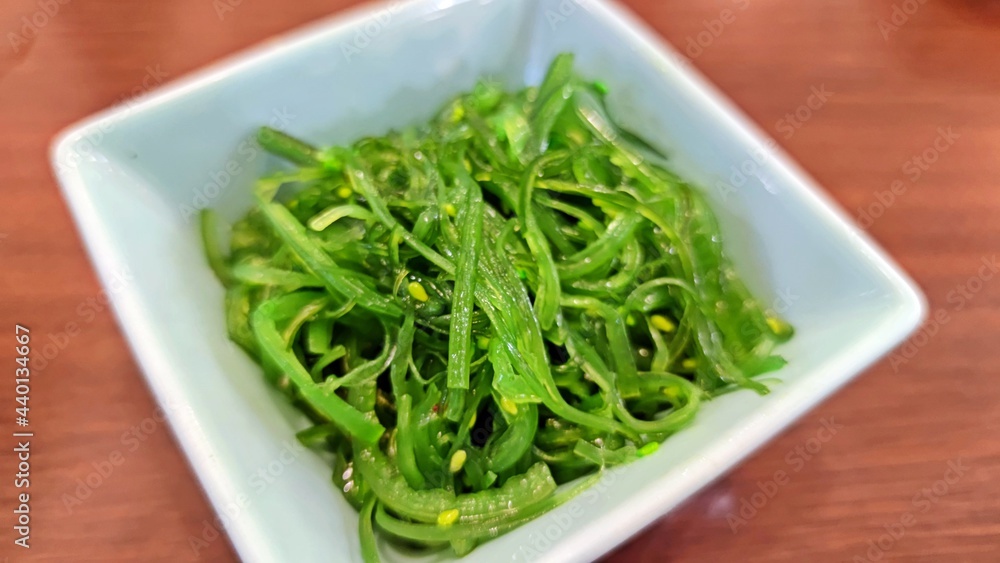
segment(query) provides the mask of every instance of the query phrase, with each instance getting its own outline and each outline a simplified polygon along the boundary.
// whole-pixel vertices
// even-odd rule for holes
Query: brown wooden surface
[[[701,51],[690,49],[695,64],[796,158],[851,214],[871,205],[899,179],[905,188],[868,229],[925,289],[932,309],[945,319],[904,365],[883,361],[728,476],[612,554],[609,561],[869,561],[883,554],[867,551],[892,524],[904,521],[901,538],[882,541],[885,560],[1000,562],[1000,369],[995,359],[1000,343],[1000,283],[977,278],[981,261],[1000,249],[1000,3],[994,0],[894,0],[902,8],[920,7],[896,30],[878,26],[893,14],[893,0],[626,0],[664,38],[682,47],[722,16],[729,20]],[[245,0],[220,21],[209,0],[71,0],[15,53],[10,40],[40,8],[36,0],[4,0],[0,5],[0,187],[0,318],[3,358],[11,358],[15,322],[31,327],[36,349],[48,342],[62,343],[59,354],[33,376],[30,419],[36,435],[32,448],[32,549],[12,547],[13,383],[7,375],[0,386],[1,555],[15,560],[130,561],[193,560],[189,540],[213,514],[168,429],[151,418],[157,410],[113,319],[100,303],[100,289],[48,168],[46,146],[58,129],[130,94],[156,65],[172,79],[232,52],[354,3],[349,0]],[[735,534],[729,517],[779,470],[790,477]],[[915,182],[903,164],[932,146],[939,128],[950,127],[959,137]],[[825,87],[833,96],[792,134],[778,122],[808,100],[811,89]],[[65,504],[87,477],[118,454],[121,462],[80,504]],[[823,418],[844,426],[806,462],[795,449],[813,447]],[[236,559],[229,544],[220,538],[200,552],[205,562]],[[966,467],[961,476],[948,472],[949,462]],[[122,439],[134,426],[141,442]]]

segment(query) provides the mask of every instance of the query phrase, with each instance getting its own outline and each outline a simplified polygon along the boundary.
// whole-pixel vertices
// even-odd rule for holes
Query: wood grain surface
[[[608,556],[608,561],[737,562],[917,561],[1000,562],[1000,278],[990,269],[1000,245],[1000,2],[989,0],[628,0],[624,1],[668,41],[681,47],[697,66],[805,167],[851,215],[860,216],[869,231],[926,290],[933,319],[899,356],[881,362],[727,476]],[[351,0],[228,0],[221,18],[211,0],[4,0],[0,5],[0,261],[0,330],[6,375],[0,388],[1,555],[13,561],[194,561],[189,541],[214,515],[168,429],[156,419],[156,406],[111,314],[47,164],[47,144],[61,127],[162,80],[170,80],[268,37],[353,5]],[[53,359],[35,362],[31,400],[31,550],[13,547],[13,373],[14,323],[30,326],[36,347],[52,343]],[[235,561],[231,546],[221,538],[201,549],[199,560]],[[824,421],[840,428],[827,442],[818,441]],[[827,101],[804,110],[818,90]]]

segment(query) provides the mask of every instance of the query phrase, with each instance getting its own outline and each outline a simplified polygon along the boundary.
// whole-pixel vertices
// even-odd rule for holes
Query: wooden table
[[[867,228],[925,289],[933,314],[940,315],[907,362],[882,362],[733,472],[611,555],[609,561],[866,561],[885,560],[1000,562],[1000,368],[995,358],[1000,345],[1000,283],[979,277],[981,264],[1000,249],[1000,5],[996,0],[894,0],[879,0],[631,0],[626,2],[669,41],[686,49],[693,62],[808,169],[852,215],[868,208]],[[189,539],[213,514],[168,430],[152,416],[157,410],[112,317],[49,170],[45,148],[58,129],[161,79],[169,80],[275,34],[355,3],[349,0],[232,0],[221,21],[209,0],[114,1],[103,0],[4,0],[0,8],[0,124],[4,147],[0,154],[1,326],[29,325],[38,343],[52,342],[60,351],[34,379],[30,413],[35,436],[32,461],[32,550],[14,550],[11,543],[13,455],[3,453],[2,553],[15,560],[168,561],[192,559]],[[780,470],[791,476],[765,504],[743,522],[732,518]],[[824,418],[844,427],[807,460],[796,451],[811,447]],[[218,539],[201,551],[202,561],[235,560],[229,543]],[[0,385],[3,425],[11,424],[12,383]],[[815,88],[833,93],[819,109],[801,110]],[[942,129],[956,134],[945,151],[931,151]],[[35,31],[25,28],[25,17],[44,23]],[[38,6],[47,3],[59,11],[47,18]],[[5,429],[2,450],[14,447]],[[86,497],[81,503],[66,503],[78,492]]]

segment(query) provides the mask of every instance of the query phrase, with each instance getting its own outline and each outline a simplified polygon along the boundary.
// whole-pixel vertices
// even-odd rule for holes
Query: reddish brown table
[[[851,214],[869,209],[868,229],[922,285],[938,318],[904,364],[885,360],[732,473],[610,556],[610,561],[869,561],[868,552],[890,528],[901,537],[881,540],[886,560],[1000,562],[1000,369],[995,358],[1000,347],[1000,283],[979,278],[980,265],[1000,248],[1000,4],[995,0],[895,0],[826,0],[631,0],[626,2],[667,39],[687,50],[695,64],[808,169]],[[10,333],[3,358],[12,358],[14,323],[29,325],[38,343],[52,342],[61,350],[34,378],[31,400],[32,448],[32,549],[14,551],[12,544],[12,382],[0,385],[3,425],[1,553],[15,560],[166,561],[193,559],[188,541],[213,514],[168,430],[153,418],[156,408],[114,321],[100,300],[101,291],[49,171],[45,147],[59,128],[129,95],[153,71],[172,79],[222,56],[354,3],[346,0],[244,0],[220,20],[211,1],[4,0],[0,8],[0,187],[0,253],[2,257],[0,327]],[[734,533],[729,517],[779,470],[790,479]],[[825,418],[844,427],[807,461],[796,450],[809,446]],[[89,476],[107,466],[117,454],[123,459],[80,503],[65,503]],[[958,136],[924,171],[915,160],[932,147],[942,127]],[[236,557],[221,538],[200,552],[204,561],[228,561]],[[800,111],[815,89],[833,93],[819,109]],[[36,32],[26,28],[24,17],[45,23]],[[45,4],[55,15],[38,16]]]

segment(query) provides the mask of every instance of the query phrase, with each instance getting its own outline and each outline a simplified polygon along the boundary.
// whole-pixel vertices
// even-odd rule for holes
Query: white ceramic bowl
[[[225,335],[222,290],[205,263],[193,219],[195,208],[210,205],[232,220],[248,209],[252,180],[274,164],[251,141],[256,128],[267,123],[318,143],[342,143],[428,118],[443,102],[489,74],[513,86],[538,82],[552,56],[565,50],[576,53],[579,70],[610,85],[612,108],[620,121],[671,154],[675,168],[707,189],[722,222],[728,250],[754,291],[795,325],[798,335],[782,349],[790,364],[775,375],[782,380],[766,398],[744,391],[707,403],[693,426],[668,440],[657,454],[612,473],[595,488],[555,512],[475,549],[469,560],[570,562],[594,559],[674,507],[732,467],[905,338],[920,323],[926,307],[917,289],[867,237],[851,225],[814,183],[711,86],[629,14],[613,4],[595,0],[420,0],[374,6],[312,25],[177,82],[137,102],[99,115],[69,129],[53,144],[52,161],[96,267],[107,285],[126,267],[134,279],[113,295],[118,318],[155,395],[166,409],[178,439],[242,558],[248,561],[360,561],[355,514],[331,483],[328,461],[294,447],[294,434],[304,419],[266,385],[257,368]],[[408,560],[407,556],[385,548],[386,560]],[[743,167],[746,181],[732,174]]]

